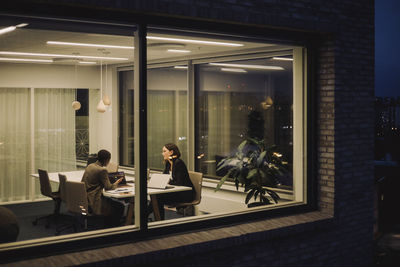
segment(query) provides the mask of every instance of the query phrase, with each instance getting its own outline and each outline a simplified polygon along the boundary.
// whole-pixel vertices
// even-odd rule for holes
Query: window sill
[[[227,248],[253,242],[293,235],[297,233],[303,233],[308,230],[313,231],[319,228],[329,228],[334,222],[333,216],[329,214],[317,211],[279,217],[221,227],[157,237],[150,239],[137,241],[127,244],[70,253],[29,260],[18,263],[20,264],[34,266],[44,264],[51,262],[55,265],[60,266],[66,266],[91,263],[118,259],[118,263],[141,264],[148,264],[152,262],[172,260],[176,258],[202,253],[206,253],[210,250]]]

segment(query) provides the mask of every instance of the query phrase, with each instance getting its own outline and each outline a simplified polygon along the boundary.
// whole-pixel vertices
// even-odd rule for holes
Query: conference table
[[[129,200],[129,205],[125,223],[127,225],[131,225],[134,213],[134,203],[135,191],[134,176],[126,175],[127,184],[123,185],[119,185],[116,189],[112,190],[103,190],[103,196],[110,198],[119,199],[124,199]],[[158,208],[158,202],[156,196],[160,194],[167,194],[179,192],[192,190],[192,188],[184,186],[168,185],[165,189],[147,188],[147,192],[150,197],[152,203],[155,221],[161,220],[160,212]],[[78,171],[56,172],[48,173],[49,180],[53,182],[59,183],[59,173],[64,175],[67,177],[67,181],[81,182],[82,177],[84,173],[84,170],[76,170]],[[30,175],[33,177],[39,178],[39,174],[35,173]]]

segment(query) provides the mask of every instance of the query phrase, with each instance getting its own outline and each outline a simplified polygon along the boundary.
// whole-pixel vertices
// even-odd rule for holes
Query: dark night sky
[[[400,96],[400,0],[375,0],[375,96]]]

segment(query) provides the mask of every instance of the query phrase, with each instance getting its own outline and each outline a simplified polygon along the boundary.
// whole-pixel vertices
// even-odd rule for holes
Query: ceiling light
[[[35,62],[48,63],[52,63],[53,61],[53,60],[37,59],[32,59],[16,58],[1,58],[0,56],[0,61],[11,61],[28,62]]]
[[[121,46],[113,45],[97,44],[83,43],[67,42],[51,41],[47,41],[47,44],[53,45],[57,45],[74,46],[93,47],[109,48],[126,49],[134,49],[134,47],[132,46]]]
[[[188,53],[192,52],[190,50],[176,49],[168,49],[167,52],[180,53]]]
[[[21,24],[19,24],[15,26],[11,26],[4,28],[0,29],[0,34],[2,34],[13,31],[17,28],[19,28],[27,26],[29,24],[23,23]]]
[[[80,61],[79,64],[96,64],[96,62],[88,61]]]
[[[18,28],[20,28],[25,27],[30,24],[27,23],[22,23],[15,26]]]
[[[5,33],[10,32],[16,29],[16,28],[15,26],[12,26],[8,27],[0,29],[0,34],[4,34]]]
[[[77,55],[72,55],[52,54],[36,53],[18,52],[4,51],[0,51],[0,54],[5,55],[13,55],[32,56],[50,57],[54,57],[73,58],[79,58],[94,59],[113,60],[128,60],[128,58],[124,58],[108,57],[87,56]]]
[[[293,61],[293,58],[281,57],[272,57],[273,60],[290,61]]]
[[[257,65],[239,64],[221,63],[209,63],[209,65],[227,67],[240,68],[249,69],[268,70],[284,70],[284,68],[277,66],[273,66]]]
[[[230,72],[243,73],[247,73],[247,71],[243,69],[233,68],[221,68],[221,71]]]
[[[239,47],[244,46],[243,44],[235,43],[220,42],[212,41],[194,40],[190,39],[174,38],[165,37],[153,36],[147,36],[146,38],[150,40],[154,40],[171,41],[187,43],[198,44],[211,45],[222,46]]]
[[[175,69],[188,69],[188,67],[186,66],[174,66]]]

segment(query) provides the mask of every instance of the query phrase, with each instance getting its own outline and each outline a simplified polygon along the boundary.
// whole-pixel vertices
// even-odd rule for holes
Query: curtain
[[[28,199],[29,195],[30,169],[30,101],[28,88],[0,88],[0,178],[0,202],[23,200]]]
[[[70,105],[75,98],[75,89],[35,89],[35,152],[35,168],[45,169],[49,172],[70,171],[76,169],[75,131],[75,112]]]
[[[174,91],[164,91],[148,90],[148,112],[147,116],[148,124],[148,168],[164,168],[162,163],[163,159],[161,154],[164,144],[175,142],[174,126],[175,127]]]

